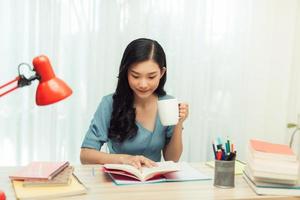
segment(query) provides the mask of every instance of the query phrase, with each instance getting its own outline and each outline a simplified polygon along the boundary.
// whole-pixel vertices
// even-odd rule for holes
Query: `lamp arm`
[[[3,84],[5,85],[0,86],[0,89],[5,88],[7,86],[8,86],[17,81],[17,85],[14,87],[2,93],[0,93],[0,97],[1,97],[11,92],[20,87],[22,87],[30,85],[32,81],[41,79],[40,78],[40,76],[36,73],[34,69],[31,69],[30,65],[26,63],[21,63],[20,65],[19,63],[18,70],[19,76],[12,80],[7,83]],[[20,70],[22,66],[27,66],[30,71],[34,72],[34,74],[28,78],[21,74],[21,70]]]
[[[289,146],[290,147],[292,147],[293,142],[295,134],[296,134],[296,132],[300,130],[300,128],[297,127],[293,132],[290,139]]]
[[[16,78],[1,86],[0,85],[0,89],[1,89],[15,82],[20,80],[20,76],[16,77]],[[18,85],[2,93],[0,93],[0,97],[1,97],[7,94],[7,93],[11,92],[19,87]]]

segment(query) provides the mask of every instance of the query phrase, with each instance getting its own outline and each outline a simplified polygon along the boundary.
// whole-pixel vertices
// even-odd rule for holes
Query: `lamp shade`
[[[65,82],[60,79],[56,77],[49,60],[47,56],[42,55],[33,59],[33,63],[34,69],[39,77],[39,83],[36,92],[36,104],[39,105],[46,105],[54,103],[64,99],[72,94],[72,90],[70,88]]]

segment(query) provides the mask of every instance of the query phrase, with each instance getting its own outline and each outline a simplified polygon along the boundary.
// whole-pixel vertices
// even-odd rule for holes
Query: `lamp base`
[[[0,200],[6,200],[6,197],[4,192],[2,191],[0,191]]]

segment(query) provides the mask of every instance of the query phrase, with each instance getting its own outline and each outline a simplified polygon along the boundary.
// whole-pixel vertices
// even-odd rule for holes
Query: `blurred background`
[[[79,155],[81,143],[102,96],[114,92],[117,80],[118,69],[122,54],[127,44],[137,38],[143,37],[155,39],[162,45],[166,53],[168,75],[166,87],[167,92],[190,104],[190,115],[185,124],[184,135],[184,152],[181,160],[193,162],[213,159],[211,143],[216,136],[230,137],[236,145],[239,159],[244,159],[247,143],[250,138],[257,138],[279,143],[288,143],[292,131],[286,128],[287,123],[300,121],[297,117],[300,112],[300,0],[129,0],[0,0],[0,86],[17,76],[17,66],[23,62],[31,63],[34,57],[44,53],[49,57],[56,75],[65,81],[73,90],[73,95],[65,100],[52,105],[42,107],[35,105],[35,93],[38,82],[29,87],[22,88],[0,98],[0,165],[23,165],[35,160],[68,160],[75,164],[79,164]],[[299,146],[300,137],[296,136],[294,146]]]

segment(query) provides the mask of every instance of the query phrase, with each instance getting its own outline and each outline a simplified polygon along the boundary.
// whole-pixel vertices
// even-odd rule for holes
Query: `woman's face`
[[[152,95],[157,88],[159,84],[160,79],[163,75],[165,71],[164,67],[162,71],[157,63],[152,60],[148,60],[136,64],[130,67],[128,71],[128,80],[130,88],[133,90],[136,97],[144,99]]]

